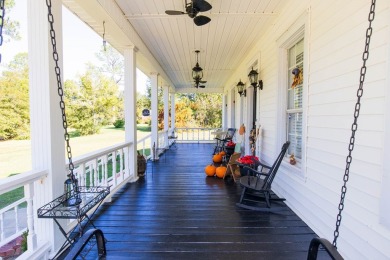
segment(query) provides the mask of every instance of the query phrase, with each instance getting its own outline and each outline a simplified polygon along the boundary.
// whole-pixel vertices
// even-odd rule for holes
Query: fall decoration
[[[290,158],[289,161],[291,165],[295,165],[296,164],[296,160],[294,154],[291,154],[289,158]]]
[[[221,151],[219,154],[222,156],[225,156],[226,154],[226,152],[225,151]]]
[[[238,163],[243,164],[253,164],[256,162],[253,160],[257,160],[258,162],[259,158],[258,157],[250,155],[246,155],[248,156],[244,156],[238,159],[237,160]]]
[[[235,147],[236,143],[234,143],[234,142],[230,140],[231,141],[227,142],[225,146],[228,147]]]
[[[216,176],[219,178],[223,178],[225,175],[227,168],[224,166],[219,166],[221,167],[217,167],[216,170]]]
[[[298,69],[300,68],[296,68],[292,70],[292,74],[294,75],[293,82],[291,88],[294,89],[297,85],[302,84],[303,80],[303,75],[302,70]]]
[[[242,135],[245,133],[245,126],[246,125],[242,124],[239,129],[239,134]]]
[[[211,177],[215,175],[216,171],[216,167],[213,165],[208,165],[206,166],[204,172],[205,170],[206,175]]]
[[[222,162],[222,158],[223,159],[221,154],[215,154],[213,157],[213,162],[218,163]]]

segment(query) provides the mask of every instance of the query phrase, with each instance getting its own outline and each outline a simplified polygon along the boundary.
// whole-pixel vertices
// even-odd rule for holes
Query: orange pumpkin
[[[222,156],[225,156],[226,154],[226,152],[225,151],[221,151],[219,154]]]
[[[204,172],[205,170],[206,175],[211,177],[215,175],[216,171],[216,167],[213,165],[208,165],[206,166]]]
[[[222,155],[220,154],[215,154],[213,157],[213,162],[218,163],[222,162]]]
[[[225,175],[227,168],[224,166],[219,166],[221,167],[217,167],[216,170],[216,176],[219,178],[223,178]]]

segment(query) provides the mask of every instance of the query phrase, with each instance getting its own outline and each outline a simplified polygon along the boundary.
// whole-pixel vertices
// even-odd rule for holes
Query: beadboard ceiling
[[[279,12],[286,0],[207,0],[213,6],[210,11],[199,13],[211,18],[211,22],[202,26],[196,26],[191,18],[186,14],[173,16],[165,14],[165,10],[172,10],[185,11],[185,0],[95,0],[106,10],[108,5],[118,8],[126,21],[130,24],[145,46],[164,72],[163,76],[168,77],[167,81],[179,92],[190,89],[196,90],[191,76],[192,70],[196,63],[195,50],[200,50],[199,57],[199,64],[204,70],[203,80],[207,80],[206,87],[200,91],[212,90],[221,93],[230,76],[239,65],[242,60],[257,42],[259,37],[272,22]],[[63,0],[65,5],[100,34],[102,29],[100,23],[91,19],[83,19],[95,15],[87,8],[81,12],[75,3],[89,0]],[[108,39],[115,41],[115,37],[107,28]],[[112,17],[113,22],[116,17]]]

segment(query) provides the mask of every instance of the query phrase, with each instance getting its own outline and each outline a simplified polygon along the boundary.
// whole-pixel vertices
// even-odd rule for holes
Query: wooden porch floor
[[[135,183],[131,183],[114,196],[113,201],[102,205],[94,219],[94,224],[103,231],[107,241],[107,259],[305,259],[310,241],[316,235],[305,223],[288,208],[278,213],[265,213],[246,210],[238,208],[235,204],[239,198],[241,187],[236,184],[212,177],[207,177],[204,173],[204,167],[211,162],[211,154],[214,147],[210,144],[178,144],[178,150],[171,149],[165,152],[158,161],[153,163],[149,162],[146,176]]]

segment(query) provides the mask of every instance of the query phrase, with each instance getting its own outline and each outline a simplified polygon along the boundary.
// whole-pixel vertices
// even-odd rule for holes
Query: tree
[[[82,135],[88,135],[98,133],[101,127],[113,123],[123,111],[123,105],[118,86],[114,81],[100,73],[96,73],[96,70],[88,70],[85,74],[80,77],[80,82],[78,83],[72,80],[65,81],[65,93],[67,108],[67,116],[70,127],[74,128]]]
[[[222,95],[218,94],[194,93],[189,94],[177,94],[176,97],[178,101],[176,105],[176,126],[181,127],[220,127],[222,123],[222,113],[221,109],[222,103]]]
[[[29,128],[30,124],[29,113],[28,66],[28,58],[27,53],[21,53],[16,55],[7,67],[5,71],[4,70],[0,79],[0,139],[29,139]]]
[[[102,48],[96,55],[97,59],[102,63],[98,68],[99,71],[108,77],[116,83],[118,84],[122,81],[124,73],[124,60],[122,56],[110,45],[107,45],[105,49]]]
[[[15,1],[13,0],[6,0],[5,3],[5,12],[6,10],[5,18],[3,26],[3,33],[4,39],[5,41],[9,41],[11,39],[16,40],[20,40],[21,38],[19,31],[20,25],[19,21],[11,20],[7,15],[10,11],[15,5]]]

